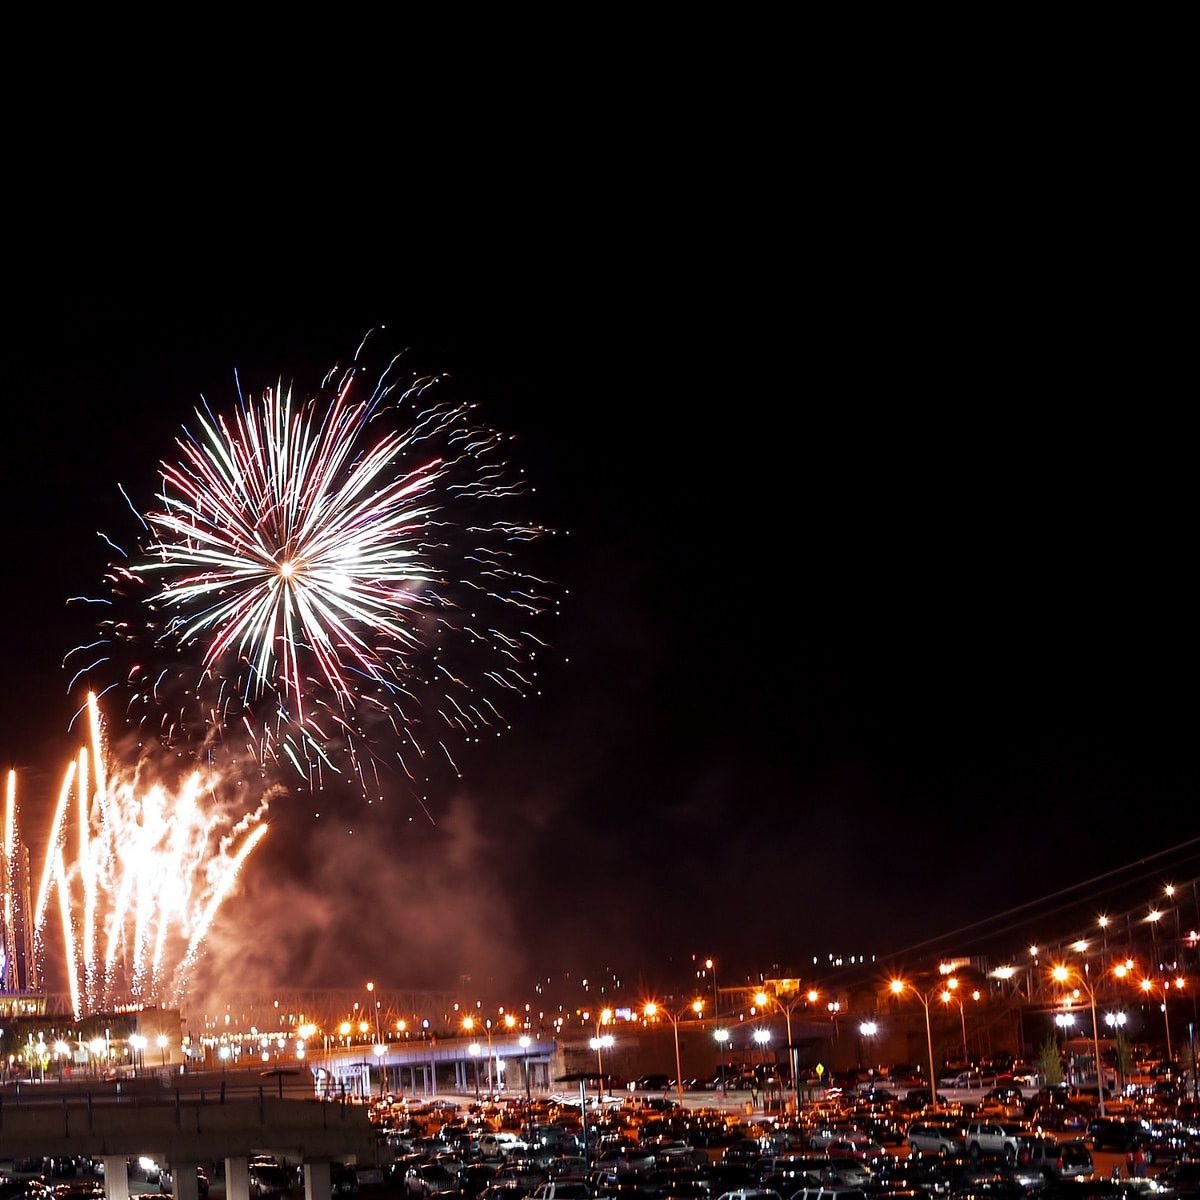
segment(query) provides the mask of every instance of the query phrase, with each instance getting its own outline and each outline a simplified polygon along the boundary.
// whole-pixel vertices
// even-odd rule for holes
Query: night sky
[[[913,263],[859,254],[797,279],[739,264],[731,246],[703,255],[623,251],[617,240],[568,265],[545,248],[537,258],[408,275],[399,254],[366,290],[297,278],[166,284],[130,302],[84,286],[33,292],[10,327],[3,486],[5,659],[0,756],[19,771],[24,821],[43,820],[73,742],[62,657],[90,628],[66,597],[96,591],[107,554],[95,531],[129,527],[117,483],[145,494],[202,393],[218,409],[232,399],[235,368],[249,392],[288,378],[306,392],[380,322],[424,364],[451,373],[492,423],[518,436],[516,457],[537,487],[537,515],[566,534],[537,551],[568,592],[537,696],[523,702],[506,739],[462,754],[463,782],[430,795],[428,817],[400,787],[381,813],[349,793],[318,804],[296,792],[272,805],[273,827],[210,940],[225,981],[330,984],[363,978],[524,994],[538,977],[610,967],[655,987],[695,953],[718,955],[729,977],[830,953],[890,954],[1195,838],[1195,450],[1173,380],[1170,320],[1125,295],[1093,292],[1061,263],[1028,289],[992,259],[969,286],[949,265],[917,284]],[[1144,875],[1147,896],[1171,873],[1156,866]]]

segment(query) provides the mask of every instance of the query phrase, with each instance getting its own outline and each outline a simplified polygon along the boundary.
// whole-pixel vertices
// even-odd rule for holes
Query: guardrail
[[[283,1099],[345,1105],[362,1103],[343,1089],[324,1097],[317,1095],[310,1076],[272,1073],[272,1079],[176,1075],[169,1078],[138,1078],[99,1083],[90,1081],[80,1084],[11,1082],[0,1085],[0,1127],[5,1109],[45,1108],[52,1107],[92,1109],[98,1107],[126,1106],[154,1108],[183,1104],[222,1105],[226,1103]]]

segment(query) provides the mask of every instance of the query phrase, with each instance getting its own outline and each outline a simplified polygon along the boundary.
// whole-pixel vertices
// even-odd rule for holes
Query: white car
[[[530,1148],[530,1144],[513,1133],[505,1131],[483,1134],[479,1139],[479,1149],[483,1159],[504,1159],[516,1154],[526,1153]]]

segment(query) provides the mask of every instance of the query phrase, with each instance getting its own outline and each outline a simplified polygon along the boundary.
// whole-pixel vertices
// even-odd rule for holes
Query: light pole
[[[715,1031],[713,1036],[720,1046],[721,1052],[721,1089],[723,1097],[727,1096],[726,1075],[726,1053],[727,1045],[730,1039],[730,1034],[728,1030],[723,1028]]]
[[[488,1045],[487,1073],[490,1097],[495,1098],[495,1085],[493,1071],[493,1044],[492,1021],[488,1017],[483,1023]],[[475,1029],[477,1022],[475,1017],[465,1016],[462,1022],[463,1028],[469,1033]],[[469,1048],[470,1053],[481,1053]],[[477,1084],[477,1100],[478,1098],[478,1082]]]
[[[664,1008],[654,1001],[647,1002],[644,1006],[643,1013],[646,1018],[652,1020],[661,1015],[667,1017],[673,1025],[676,1068],[676,1091],[681,1097],[684,1092],[681,1065],[679,1034],[679,1021],[690,1012],[697,1020],[701,1016],[704,1004],[702,1000],[694,999],[689,1006],[678,1012],[674,1012]]]
[[[878,1034],[878,1026],[876,1022],[872,1020],[866,1020],[859,1024],[859,1032],[862,1039],[866,1039],[868,1045],[872,1044],[872,1040]],[[860,1059],[863,1058],[861,1042],[860,1043]],[[871,1073],[873,1074],[874,1070],[872,1066]]]
[[[166,1049],[169,1043],[169,1039],[163,1034],[159,1034],[156,1039],[156,1043],[160,1051],[160,1058],[161,1064],[164,1068],[166,1064]]]
[[[478,1070],[478,1058],[481,1052],[481,1048],[478,1042],[471,1042],[468,1047],[468,1052],[473,1061],[475,1093],[475,1098],[477,1105],[480,1099],[479,1073]]]
[[[764,1110],[765,1112],[766,1106],[765,1065],[766,1061],[767,1047],[771,1039],[771,1035],[769,1030],[760,1028],[755,1030],[752,1036],[753,1040],[759,1046],[763,1067],[764,1065],[764,1083],[763,1090]]]
[[[710,957],[705,959],[705,968],[711,972],[712,976],[713,995],[714,999],[713,1014],[714,1019],[720,1016],[719,996],[717,978],[717,963],[714,958]]]
[[[387,1070],[384,1060],[387,1050],[386,1044],[376,1043],[373,1048],[373,1052],[375,1056],[380,1076],[380,1099],[381,1103],[386,1101],[387,1089],[386,1085],[387,1081]]]
[[[1126,1022],[1126,1013],[1117,1011],[1107,1013],[1104,1018],[1105,1022],[1114,1032],[1117,1044],[1117,1064],[1120,1085],[1123,1093],[1127,1083],[1126,1074],[1126,1046],[1123,1035],[1123,1028]]]
[[[605,1080],[603,1072],[602,1051],[611,1048],[614,1043],[614,1036],[609,1034],[592,1037],[589,1042],[590,1047],[595,1051],[597,1058],[597,1090],[598,1110],[603,1110],[603,1091]]]
[[[785,1018],[790,1079],[793,1096],[793,1112],[799,1113],[799,1091],[798,1086],[797,1053],[792,1038],[791,1015],[794,1008],[807,1000],[807,994],[801,993],[798,989],[798,981],[789,981],[797,984],[794,989],[785,990],[781,996],[779,982],[774,982],[770,993],[764,989],[756,992],[754,998],[756,1004],[762,1007],[772,1004],[784,1013]]]
[[[939,997],[944,1004],[956,1003],[959,1008],[961,1025],[963,1062],[968,1065],[970,1064],[966,1023],[965,1022],[965,999],[957,995],[959,981],[956,977],[952,977],[947,980],[946,986]],[[979,991],[975,991],[972,998],[978,1001],[980,997]]]
[[[930,1076],[931,1110],[937,1111],[937,1084],[930,1019],[930,1001],[943,990],[941,984],[924,994],[912,984],[900,979],[894,979],[889,986],[893,994],[899,996],[909,990],[920,1002],[924,1010]]]
[[[528,1051],[531,1044],[531,1039],[526,1035],[522,1035],[519,1039],[519,1043],[522,1049],[523,1055],[523,1070],[526,1098],[527,1109],[531,1108],[531,1094],[529,1070],[528,1055]]]
[[[133,1066],[135,1077],[137,1073],[139,1061],[144,1068],[144,1050],[148,1044],[148,1040],[144,1035],[138,1034],[131,1034],[128,1039],[130,1045],[133,1049],[135,1053]]]
[[[1173,1055],[1170,1034],[1168,1003],[1168,994],[1172,986],[1172,981],[1166,980],[1159,982],[1147,978],[1141,980],[1140,987],[1147,995],[1156,994],[1160,996],[1162,1001],[1161,1007],[1164,1015],[1164,1024],[1166,1039],[1167,1059],[1169,1063],[1173,1062]],[[1186,981],[1181,977],[1174,980],[1174,986],[1177,990],[1182,991]]]
[[[1098,1094],[1098,1110],[1101,1118],[1105,1117],[1104,1091],[1105,1073],[1100,1051],[1095,994],[1095,990],[1089,976],[1089,964],[1085,962],[1082,971],[1059,964],[1054,967],[1051,973],[1053,980],[1061,985],[1074,981],[1088,996],[1091,1010],[1095,1064]]]

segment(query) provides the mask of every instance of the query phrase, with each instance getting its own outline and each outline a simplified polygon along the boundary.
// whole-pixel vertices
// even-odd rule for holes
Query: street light
[[[379,1069],[379,1102],[383,1103],[388,1097],[388,1069],[384,1065],[383,1057],[389,1049],[381,1042],[377,1042],[373,1047],[374,1056],[376,1056],[376,1065]]]
[[[793,1096],[793,1111],[799,1113],[799,1090],[798,1086],[797,1053],[792,1039],[791,1017],[792,1011],[800,1004],[807,1001],[807,994],[798,991],[798,981],[786,981],[796,987],[787,987],[780,995],[780,981],[772,981],[772,991],[760,990],[755,993],[754,1000],[759,1007],[765,1007],[769,1004],[773,1004],[784,1013],[786,1026],[789,1069]]]
[[[475,1092],[476,1104],[480,1099],[480,1094],[478,1064],[478,1058],[481,1052],[481,1048],[478,1042],[471,1042],[468,1047],[468,1052],[473,1061]]]
[[[1181,977],[1174,981],[1166,980],[1159,982],[1146,978],[1141,980],[1140,987],[1147,995],[1156,994],[1161,996],[1162,1001],[1161,1008],[1164,1015],[1164,1024],[1166,1036],[1167,1059],[1169,1063],[1173,1061],[1173,1057],[1170,1034],[1168,1003],[1168,993],[1173,985],[1177,990],[1182,991],[1186,981]]]
[[[531,1107],[531,1092],[528,1059],[528,1051],[531,1044],[531,1039],[526,1035],[522,1035],[518,1040],[523,1052],[523,1071],[526,1095],[527,1109]]]
[[[1126,1048],[1123,1037],[1123,1028],[1127,1020],[1125,1012],[1108,1012],[1104,1017],[1105,1022],[1114,1033],[1117,1043],[1117,1064],[1122,1091],[1126,1084]]]
[[[878,1024],[872,1020],[866,1020],[859,1024],[859,1032],[862,1038],[866,1039],[869,1045],[878,1032]],[[860,1059],[864,1057],[862,1053],[861,1044],[860,1045]]]
[[[598,1101],[598,1108],[603,1109],[603,1089],[605,1081],[603,1072],[602,1053],[603,1049],[610,1049],[614,1044],[615,1038],[610,1034],[592,1037],[589,1042],[590,1047],[595,1051],[597,1058],[598,1091],[597,1095]]]
[[[769,1030],[760,1028],[755,1030],[752,1036],[753,1040],[759,1047],[764,1067],[766,1062],[767,1048],[771,1039],[771,1035]],[[764,1084],[764,1107],[766,1104],[766,1089]]]
[[[488,1048],[487,1071],[489,1090],[494,1096],[495,1087],[493,1071],[493,1043],[492,1022],[489,1017],[482,1022],[486,1033]],[[465,1016],[462,1022],[463,1028],[469,1033],[473,1031],[477,1024],[477,1019],[471,1016]]]
[[[964,1063],[969,1065],[970,1060],[965,1019],[965,998],[957,996],[959,981],[956,977],[952,977],[947,980],[945,989],[941,993],[939,997],[944,1004],[956,1003],[960,1010],[963,1058]],[[972,998],[978,1002],[981,993],[977,990],[972,993]]]
[[[726,1074],[726,1053],[727,1045],[730,1039],[730,1034],[728,1030],[723,1028],[715,1031],[713,1036],[720,1046],[721,1050],[721,1087],[722,1095],[727,1097]]]
[[[1098,1110],[1101,1118],[1105,1117],[1104,1090],[1105,1074],[1100,1052],[1095,995],[1095,991],[1089,976],[1089,964],[1085,962],[1081,971],[1062,964],[1054,966],[1051,973],[1053,980],[1061,985],[1074,981],[1088,996],[1091,1010],[1093,1038],[1098,1095]]]
[[[717,980],[717,961],[710,957],[705,959],[704,966],[712,974],[713,994],[714,999],[713,1016],[715,1018],[720,1016],[719,996]]]
[[[937,1111],[937,1084],[930,1019],[930,1004],[933,998],[944,990],[944,985],[937,985],[924,994],[912,984],[902,979],[893,979],[889,986],[892,993],[898,997],[909,990],[920,1002],[924,1010],[927,1039],[928,1058],[930,1073],[931,1110]]]
[[[160,1051],[160,1055],[161,1065],[165,1067],[166,1063],[166,1049],[169,1043],[167,1036],[163,1034],[159,1034],[156,1039],[156,1043]]]
[[[678,1012],[673,1012],[652,1001],[646,1003],[643,1009],[644,1017],[652,1020],[659,1016],[665,1016],[671,1021],[673,1028],[676,1065],[676,1091],[682,1097],[684,1091],[681,1066],[679,1035],[679,1021],[690,1012],[697,1020],[701,1016],[704,1004],[702,999],[694,999],[690,1005]]]
[[[131,1034],[128,1039],[130,1046],[135,1050],[134,1069],[134,1074],[136,1075],[140,1059],[144,1068],[144,1050],[148,1044],[148,1040],[144,1035],[138,1034]]]

